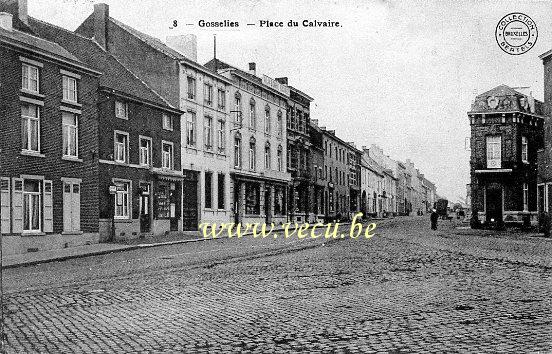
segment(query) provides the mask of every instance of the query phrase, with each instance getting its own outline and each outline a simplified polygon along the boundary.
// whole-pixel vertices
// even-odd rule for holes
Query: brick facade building
[[[1,227],[4,252],[9,254],[52,249],[98,242],[98,167],[94,153],[98,150],[97,129],[97,90],[100,72],[93,70],[59,45],[35,36],[28,26],[28,16],[17,7],[17,3],[11,3],[11,8],[0,8],[13,13],[0,13],[0,117],[0,170],[2,175],[0,183]]]
[[[543,147],[544,112],[542,103],[507,86],[501,85],[476,97],[468,114],[471,130],[471,156],[470,163],[472,211],[478,213],[479,221],[486,224],[519,223],[525,219],[536,222],[537,208],[537,151]]]

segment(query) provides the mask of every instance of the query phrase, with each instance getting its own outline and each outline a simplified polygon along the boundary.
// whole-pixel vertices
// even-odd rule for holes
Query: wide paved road
[[[437,232],[430,232],[427,218],[399,218],[381,223],[373,239],[345,239],[328,242],[323,240],[219,240],[154,248],[8,270],[4,270],[5,304],[5,323],[10,353],[80,353],[201,353],[222,352],[277,353],[300,352],[380,352],[384,353],[437,352],[547,353],[552,351],[552,240],[514,235],[494,235],[454,229],[449,222],[443,222]]]

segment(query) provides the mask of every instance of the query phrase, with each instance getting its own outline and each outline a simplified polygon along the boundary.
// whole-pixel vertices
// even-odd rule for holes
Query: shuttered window
[[[64,181],[63,186],[63,218],[64,232],[71,232],[80,231],[80,183],[68,181]]]
[[[10,179],[5,177],[0,179],[0,212],[1,234],[7,234],[11,233],[11,210],[10,187]]]

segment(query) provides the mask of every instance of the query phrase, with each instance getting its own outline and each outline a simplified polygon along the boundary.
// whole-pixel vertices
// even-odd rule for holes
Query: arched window
[[[270,107],[267,105],[265,109],[265,132],[266,134],[270,134],[271,132],[271,122],[270,111]]]
[[[239,124],[242,124],[242,111],[241,94],[238,92],[237,91],[235,95],[234,110],[235,118],[235,122]]]
[[[256,129],[256,104],[254,99],[251,99],[250,102],[249,109],[250,107],[249,113],[250,119],[249,124],[250,128],[255,129]]]
[[[238,168],[241,168],[242,164],[242,139],[240,134],[238,133],[237,132],[234,138],[234,166]]]
[[[265,169],[270,170],[271,168],[271,148],[269,143],[266,143],[265,148],[265,155],[264,153],[265,161]]]
[[[256,142],[254,138],[251,138],[249,144],[249,169],[251,170],[255,170],[256,168]]]
[[[277,167],[278,171],[282,172],[283,170],[283,149],[281,145],[279,147],[278,145],[277,156]]]
[[[281,110],[279,110],[277,114],[277,123],[278,131],[277,135],[280,139],[283,135],[283,115]]]

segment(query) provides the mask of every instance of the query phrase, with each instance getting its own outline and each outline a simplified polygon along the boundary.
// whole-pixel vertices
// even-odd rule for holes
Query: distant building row
[[[17,253],[106,241],[197,230],[199,224],[207,222],[265,222],[279,224],[289,221],[306,222],[349,218],[359,210],[372,217],[426,212],[435,202],[435,187],[407,160],[404,164],[391,159],[375,146],[360,150],[310,119],[310,105],[314,98],[290,85],[285,77],[275,79],[257,75],[254,62],[247,72],[215,58],[204,65],[197,64],[195,37],[171,37],[166,44],[110,17],[107,4],[95,4],[93,13],[73,32],[27,16],[27,1],[0,0],[0,111],[3,118],[0,122],[0,219],[5,251]]]

